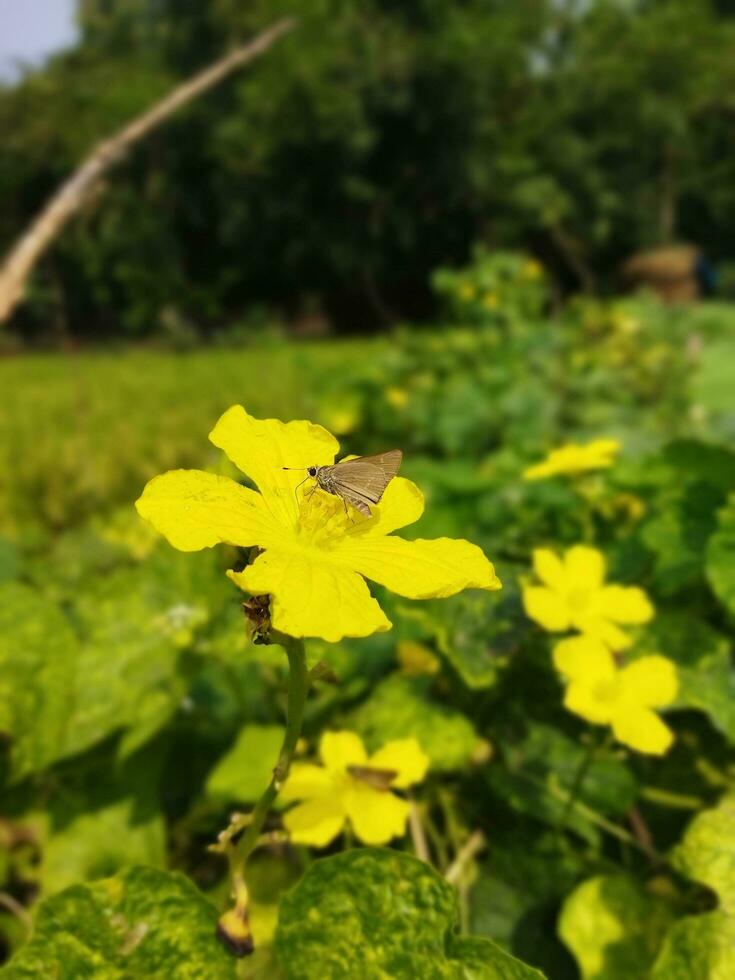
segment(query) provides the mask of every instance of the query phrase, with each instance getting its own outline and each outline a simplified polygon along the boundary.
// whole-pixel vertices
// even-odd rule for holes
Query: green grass
[[[221,464],[221,453],[207,442],[207,435],[219,415],[233,403],[243,403],[253,415],[285,418],[314,417],[318,392],[325,377],[349,362],[369,355],[378,342],[362,340],[294,343],[257,348],[208,349],[187,353],[139,350],[100,353],[29,355],[0,361],[0,533],[13,537],[34,535],[80,522],[91,514],[134,499],[147,479],[164,469],[179,466],[216,467]]]

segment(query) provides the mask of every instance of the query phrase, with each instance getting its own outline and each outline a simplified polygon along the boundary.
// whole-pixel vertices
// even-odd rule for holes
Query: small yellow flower
[[[457,291],[458,298],[463,301],[472,301],[476,296],[477,291],[474,284],[467,280],[463,280],[458,284]]]
[[[572,629],[601,640],[614,650],[621,650],[630,646],[632,640],[617,624],[636,625],[649,622],[653,615],[653,608],[645,592],[639,588],[605,584],[605,560],[603,554],[594,548],[578,545],[566,551],[562,560],[550,550],[538,549],[533,552],[534,571],[544,585],[523,587],[523,603],[528,616],[550,632],[561,632]]]
[[[617,740],[642,753],[660,755],[667,751],[673,740],[673,734],[653,709],[666,706],[675,700],[678,690],[678,679],[675,665],[665,657],[658,655],[645,656],[622,668],[617,667],[612,652],[599,640],[585,635],[561,640],[555,647],[553,655],[556,668],[569,681],[563,702],[569,710],[594,724],[610,724]]]
[[[543,274],[543,268],[540,263],[533,259],[529,259],[524,264],[521,270],[521,277],[529,281],[539,280]]]
[[[283,801],[303,801],[284,815],[284,824],[294,842],[320,847],[326,846],[340,833],[348,820],[358,839],[369,845],[381,845],[404,833],[410,808],[407,802],[393,793],[392,789],[404,789],[424,779],[430,761],[414,738],[392,741],[369,758],[359,736],[351,732],[326,732],[321,738],[319,752],[323,766],[301,763],[294,764],[281,793]]]
[[[403,388],[395,386],[391,386],[386,389],[385,395],[386,401],[393,407],[399,409],[404,407],[408,403],[409,397],[408,392]]]
[[[414,677],[437,674],[441,666],[440,660],[430,649],[423,644],[415,641],[406,640],[398,642],[397,649],[398,659],[401,665],[401,672],[406,675]]]
[[[561,474],[570,474],[611,467],[621,447],[619,441],[612,439],[599,439],[585,445],[571,444],[551,451],[545,460],[525,470],[522,475],[525,480],[537,480]]]
[[[227,573],[234,583],[253,595],[271,595],[271,622],[274,629],[294,637],[318,637],[331,642],[390,629],[392,625],[368,590],[365,577],[403,596],[416,599],[447,597],[467,588],[501,589],[492,564],[478,547],[464,540],[441,539],[408,541],[389,533],[416,521],[425,507],[421,490],[405,478],[393,478],[370,518],[347,514],[342,499],[319,490],[309,492],[306,484],[295,494],[306,467],[332,464],[339,444],[323,427],[303,421],[256,420],[240,406],[233,406],[220,419],[209,437],[257,486],[260,493],[228,478],[197,470],[174,470],[150,480],[136,504],[139,513],[181,551],[196,551],[222,542],[245,547],[256,546],[264,550],[244,571]],[[301,472],[285,471],[284,466],[302,468]]]
[[[488,310],[496,310],[499,304],[499,298],[496,292],[488,292],[483,298],[482,303],[483,307]]]

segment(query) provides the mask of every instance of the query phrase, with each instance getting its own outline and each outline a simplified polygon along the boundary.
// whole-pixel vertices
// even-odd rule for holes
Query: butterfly
[[[382,769],[374,768],[369,766],[351,765],[347,767],[347,772],[354,778],[361,782],[365,783],[374,789],[383,792],[387,792],[390,788],[392,783],[398,775],[397,770]]]
[[[342,499],[346,512],[348,503],[365,516],[371,517],[371,507],[379,503],[387,486],[396,475],[401,464],[403,452],[396,449],[388,452],[354,458],[331,465],[306,467],[307,479],[311,478],[317,480],[314,489],[319,488]],[[283,469],[296,469],[289,466]]]

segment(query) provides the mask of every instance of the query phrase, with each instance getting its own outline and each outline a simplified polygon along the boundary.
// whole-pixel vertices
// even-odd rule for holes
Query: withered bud
[[[252,954],[255,947],[250,927],[247,909],[236,906],[221,916],[218,922],[216,933],[219,939],[229,951],[239,958]]]
[[[249,630],[253,644],[268,644],[271,624],[270,619],[270,595],[262,595],[252,597],[243,603],[243,609],[248,622]]]

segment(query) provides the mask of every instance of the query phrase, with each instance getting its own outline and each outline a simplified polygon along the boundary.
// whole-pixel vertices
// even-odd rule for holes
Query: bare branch
[[[235,50],[175,89],[115,135],[99,144],[87,159],[60,187],[10,251],[0,271],[0,323],[6,321],[22,298],[28,277],[39,258],[59,233],[70,217],[81,208],[102,176],[126,155],[130,148],[163,123],[180,108],[215,86],[231,73],[260,56],[279,38],[295,26],[294,19],[284,19],[272,26],[246,45]]]

